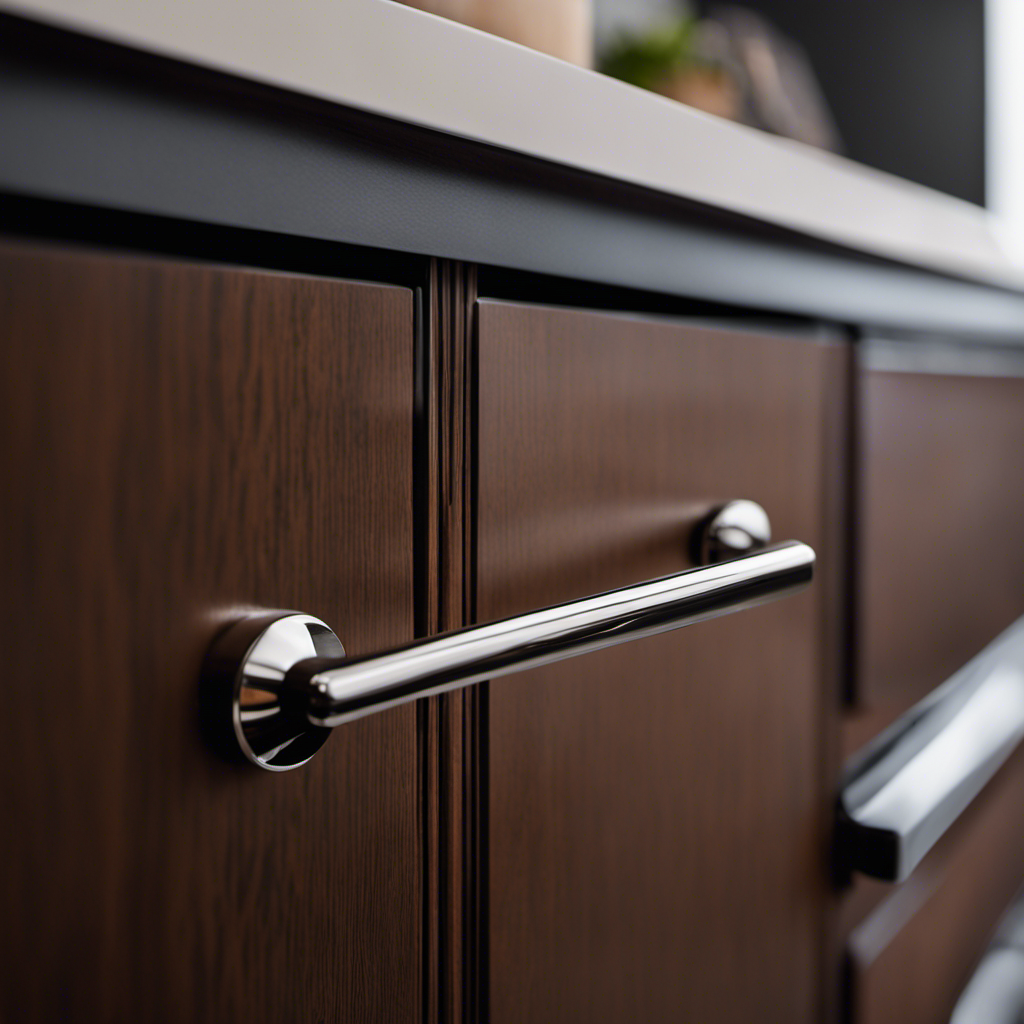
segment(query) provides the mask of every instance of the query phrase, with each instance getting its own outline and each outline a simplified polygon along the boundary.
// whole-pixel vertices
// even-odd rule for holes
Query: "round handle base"
[[[269,771],[286,771],[305,764],[322,746],[333,729],[311,724],[305,714],[305,705],[283,685],[288,670],[299,661],[319,657],[337,658],[346,656],[340,640],[326,624],[313,616],[278,610],[249,616],[234,623],[215,640],[207,655],[202,676],[201,702],[206,733],[221,751],[237,757],[239,752],[249,761]]]

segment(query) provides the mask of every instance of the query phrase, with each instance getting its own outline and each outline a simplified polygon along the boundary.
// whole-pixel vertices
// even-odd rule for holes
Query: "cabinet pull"
[[[393,706],[627,641],[656,634],[743,609],[803,588],[812,578],[815,555],[809,546],[793,541],[761,548],[769,537],[766,515],[751,502],[734,502],[707,518],[694,539],[694,549],[725,554],[751,549],[749,554],[526,614],[414,642],[385,653],[346,659],[341,643],[326,624],[310,616],[277,610],[246,617],[220,634],[207,656],[201,689],[204,721],[213,738],[264,768],[281,771],[300,766],[316,752],[333,727]],[[707,537],[708,531],[720,534],[714,544]]]
[[[950,1018],[950,1024],[1020,1024],[1024,1019],[1024,899],[1020,899],[1005,917],[992,943],[960,997]]]
[[[841,855],[847,866],[879,879],[902,882],[962,813],[1024,738],[1024,617],[1008,629],[938,689],[895,722],[853,760],[841,796],[839,839]]]

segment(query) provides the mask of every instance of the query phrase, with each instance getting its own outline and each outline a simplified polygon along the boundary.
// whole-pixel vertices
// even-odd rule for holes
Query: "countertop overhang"
[[[880,258],[1004,288],[1024,291],[1024,272],[999,245],[997,223],[984,209],[848,160],[711,116],[507,41],[388,0],[307,0],[296,6],[269,0],[179,0],[166,4],[142,0],[2,0],[1,10],[158,54],[685,199]]]

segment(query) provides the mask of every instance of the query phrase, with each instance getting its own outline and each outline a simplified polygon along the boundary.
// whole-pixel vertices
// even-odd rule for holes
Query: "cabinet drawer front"
[[[870,346],[859,384],[861,428],[860,563],[859,623],[860,631],[858,698],[866,717],[861,733],[851,740],[851,748],[942,683],[1024,612],[1024,361],[1000,361],[1022,375],[909,372],[884,365]]]
[[[824,897],[824,837],[829,806],[820,762],[825,701],[820,627],[832,565],[823,557],[811,590],[780,602],[491,683],[489,692],[490,986],[493,1021],[817,1020]],[[707,329],[592,313],[482,301],[478,306],[479,356],[477,619],[484,621],[689,567],[689,530],[713,505],[738,496],[758,501],[769,512],[776,537],[796,537],[827,553],[822,499],[832,388],[841,395],[844,349],[804,339]]]
[[[197,679],[212,636],[245,606],[305,607],[342,623],[353,654],[412,638],[412,497],[413,305],[409,290],[137,258],[7,246],[0,249],[0,416],[3,426],[2,581],[5,747],[13,772],[0,789],[0,816],[9,829],[0,894],[5,972],[0,1017],[6,1020],[415,1020],[419,1010],[419,863],[415,711],[407,707],[355,726],[301,771],[275,777],[220,761],[198,741]]]
[[[980,798],[900,888],[878,905],[850,935],[853,1019],[856,1024],[945,1024],[1005,910],[1024,879],[1024,830],[1021,826],[1021,809],[1024,804],[1024,751],[1019,751],[994,779]]]

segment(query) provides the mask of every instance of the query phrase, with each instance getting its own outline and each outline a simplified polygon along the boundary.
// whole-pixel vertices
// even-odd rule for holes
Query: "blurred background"
[[[995,211],[1005,224],[1006,245],[1024,250],[1024,207],[1017,184],[1024,179],[1024,76],[1019,55],[1024,47],[1024,4],[1019,0],[879,0],[824,3],[819,0],[749,0],[741,5],[689,0],[409,0],[413,4],[618,77],[707,111],[814,145]]]
[[[817,86],[835,131],[834,146],[853,159],[981,205],[985,203],[985,8],[983,0],[878,0],[830,3],[819,0],[749,0],[741,7],[696,2],[685,9],[689,15],[724,22],[740,39],[738,49],[746,54],[763,107],[811,107],[807,92]],[[675,16],[680,9],[674,0],[595,0],[597,53],[605,52],[619,33]],[[804,141],[811,141],[812,111],[791,119],[802,128]],[[765,127],[784,133],[786,122],[778,113]],[[800,59],[806,61],[807,76],[800,77]]]

